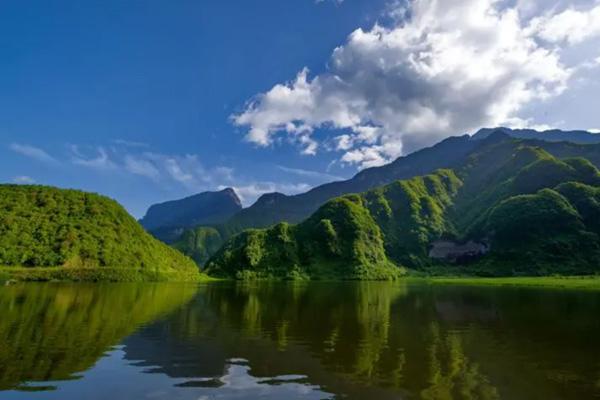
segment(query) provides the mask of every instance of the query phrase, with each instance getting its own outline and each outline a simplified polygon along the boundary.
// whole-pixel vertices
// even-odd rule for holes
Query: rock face
[[[175,228],[185,228],[200,225],[206,225],[222,223],[242,209],[241,201],[233,189],[228,188],[221,191],[215,192],[205,192],[191,196],[186,198],[153,205],[149,208],[146,215],[139,221],[146,230],[153,231]]]
[[[434,259],[448,261],[454,263],[459,262],[463,262],[476,259],[486,254],[489,250],[489,246],[486,244],[473,241],[468,241],[467,243],[461,244],[452,241],[440,240],[432,242],[432,247],[429,252],[429,257]]]

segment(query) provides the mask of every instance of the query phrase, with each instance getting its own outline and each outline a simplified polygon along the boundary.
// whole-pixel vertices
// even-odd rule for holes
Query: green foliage
[[[593,272],[595,259],[600,255],[597,235],[587,231],[579,213],[567,199],[554,190],[543,189],[535,194],[514,196],[503,201],[493,208],[487,220],[486,232],[494,232],[493,241],[493,250],[488,261],[493,261],[497,269],[510,268],[507,272],[511,274],[529,274],[544,275],[558,272],[568,274]]]
[[[284,222],[266,230],[249,230],[237,236],[229,242],[209,261],[207,271],[217,276],[243,278],[291,278],[296,275],[318,279],[392,279],[402,274],[404,269],[395,265],[414,265],[426,256],[428,242],[453,228],[443,217],[444,209],[451,204],[451,199],[462,184],[451,170],[440,170],[434,174],[399,182],[359,195],[349,195],[329,201],[307,220],[293,227]]]
[[[178,241],[172,244],[173,247],[190,257],[199,265],[203,265],[209,258],[213,254],[220,248],[224,241],[219,231],[211,227],[200,226],[196,228],[186,230]]]
[[[283,222],[267,230],[249,230],[235,237],[225,245],[207,265],[207,272],[222,277],[234,277],[240,279],[288,279],[292,280],[319,279],[392,279],[401,275],[403,271],[389,262],[385,255],[381,233],[377,225],[363,205],[361,196],[348,196],[330,201],[305,222],[294,226]]]
[[[302,277],[359,279],[388,278],[391,264],[416,270],[437,272],[441,270],[484,275],[504,275],[589,274],[599,272],[600,246],[600,173],[594,165],[582,157],[558,159],[544,149],[519,140],[502,137],[492,137],[452,170],[442,169],[432,174],[399,181],[364,193],[344,196],[329,201],[305,221],[297,225],[280,224],[267,230],[246,231],[227,243],[208,263],[208,271],[218,276],[244,278],[286,278],[289,271],[297,271]],[[433,242],[439,239],[485,243],[490,252],[469,264],[455,265],[430,258],[428,254]]]
[[[0,185],[0,265],[20,267],[45,267],[58,270],[48,274],[54,276],[77,276],[79,270],[83,276],[91,276],[88,271],[98,269],[95,278],[116,275],[108,270],[100,272],[103,267],[113,270],[123,269],[122,275],[130,275],[137,270],[142,277],[185,276],[198,278],[198,270],[192,261],[177,251],[152,238],[118,203],[105,197],[90,193],[39,186]]]

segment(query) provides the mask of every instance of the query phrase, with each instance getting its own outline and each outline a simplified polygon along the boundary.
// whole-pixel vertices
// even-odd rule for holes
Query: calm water
[[[252,399],[256,398],[293,399],[587,399],[600,397],[600,293],[536,289],[463,287],[396,283],[290,284],[249,284],[221,283],[200,286],[167,284],[123,285],[95,285],[29,284],[0,288],[0,399]]]

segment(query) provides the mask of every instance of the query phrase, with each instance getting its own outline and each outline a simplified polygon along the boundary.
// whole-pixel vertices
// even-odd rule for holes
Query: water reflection
[[[144,365],[153,366],[153,370],[174,377],[219,377],[228,358],[241,357],[248,359],[254,376],[267,378],[278,375],[304,374],[307,380],[326,391],[352,398],[397,398],[401,396],[425,399],[582,398],[600,394],[597,384],[600,368],[596,359],[600,346],[596,340],[589,340],[600,332],[597,316],[600,309],[599,294],[528,289],[451,287],[387,283],[309,284],[213,285],[202,288],[190,306],[166,320],[125,341],[126,357],[145,360]],[[169,345],[156,352],[147,351],[156,342]],[[168,331],[168,340],[160,335]]]
[[[483,288],[385,283],[242,284],[220,283],[200,286],[195,294],[156,288],[115,291],[111,300],[93,288],[69,287],[0,295],[0,307],[21,307],[0,323],[1,344],[0,374],[5,389],[29,380],[48,381],[73,377],[74,373],[88,369],[91,373],[72,384],[58,384],[57,398],[80,398],[87,385],[96,385],[94,361],[116,341],[122,340],[122,347],[110,357],[110,374],[121,377],[118,395],[112,394],[113,399],[142,397],[194,399],[203,398],[369,398],[386,399],[409,398],[432,399],[579,399],[600,396],[600,344],[599,293],[532,289]],[[125,339],[121,339],[140,326],[144,326]],[[16,346],[9,355],[4,348]],[[43,339],[45,332],[56,339]],[[27,399],[42,395],[29,393]],[[81,348],[66,343],[82,343]],[[63,343],[55,337],[66,336]]]
[[[140,285],[128,284],[94,285],[27,284],[0,288],[0,308],[2,315],[0,322],[0,390],[19,387],[23,390],[50,390],[55,386],[42,385],[26,386],[29,381],[59,381],[79,378],[77,374],[90,368],[102,354],[140,326],[168,313],[192,299],[197,288],[189,285]]]

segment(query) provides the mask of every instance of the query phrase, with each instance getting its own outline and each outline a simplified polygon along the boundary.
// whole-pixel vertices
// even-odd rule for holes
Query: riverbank
[[[482,277],[438,277],[408,278],[406,280],[423,281],[433,284],[458,285],[469,286],[502,286],[525,287],[537,287],[563,289],[592,290],[600,290],[600,276],[546,276],[542,277],[496,277],[492,278]]]
[[[174,282],[201,282],[213,280],[213,279],[199,272],[181,271],[168,271],[144,269],[104,267],[90,268],[54,267],[0,267],[0,283],[11,281],[53,281],[76,282],[165,282],[169,281]]]

